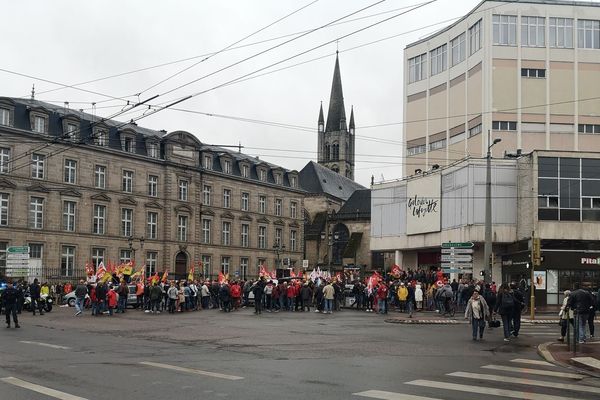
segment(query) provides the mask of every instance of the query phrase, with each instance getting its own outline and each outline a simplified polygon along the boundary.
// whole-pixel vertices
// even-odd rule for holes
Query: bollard
[[[573,352],[573,356],[576,356],[579,334],[579,318],[578,313],[579,312],[575,311],[574,316],[574,320],[575,324],[574,327]]]
[[[566,331],[567,337],[567,351],[570,351],[571,349],[572,344],[571,343],[571,323],[569,318],[569,311],[570,310],[566,309],[567,315],[567,319],[565,320],[567,327],[567,333]]]

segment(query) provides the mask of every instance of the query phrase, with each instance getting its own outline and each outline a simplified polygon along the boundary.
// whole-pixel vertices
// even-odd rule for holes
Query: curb
[[[464,321],[445,319],[426,319],[422,320],[414,319],[402,319],[388,318],[383,321],[387,323],[402,324],[414,324],[445,325],[449,325],[464,324],[468,322]]]
[[[575,371],[578,373],[587,375],[591,377],[600,378],[600,371],[590,371],[589,369],[585,369],[579,368],[571,364],[560,362],[556,360],[548,349],[550,345],[554,344],[554,342],[546,342],[538,345],[537,350],[538,354],[548,362],[557,366]]]

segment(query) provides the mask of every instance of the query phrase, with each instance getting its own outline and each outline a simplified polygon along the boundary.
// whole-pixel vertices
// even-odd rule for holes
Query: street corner
[[[569,368],[596,378],[600,378],[600,341],[592,341],[577,345],[577,351],[573,351],[566,343],[554,342],[549,342],[543,343],[538,346],[538,354],[551,363],[562,367]]]

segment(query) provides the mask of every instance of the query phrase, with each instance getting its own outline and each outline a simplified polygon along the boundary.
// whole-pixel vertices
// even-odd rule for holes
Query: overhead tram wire
[[[228,45],[222,49],[209,55],[194,63],[161,80],[158,82],[141,91],[140,94],[142,94],[158,86],[183,73],[208,60],[215,56],[216,56],[251,37],[271,27],[284,20],[305,9],[319,1],[320,0],[313,0],[313,1],[276,20],[246,36]]]

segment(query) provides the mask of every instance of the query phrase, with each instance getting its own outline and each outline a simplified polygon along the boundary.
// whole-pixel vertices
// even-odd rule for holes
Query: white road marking
[[[85,398],[73,395],[53,389],[39,385],[35,384],[13,377],[7,377],[5,378],[1,378],[0,380],[6,383],[26,389],[43,394],[47,396],[62,400],[87,400]]]
[[[440,382],[428,380],[413,380],[415,381],[406,382],[406,384],[430,388],[436,388],[446,390],[452,390],[465,392],[499,396],[512,398],[515,399],[538,400],[580,400],[572,397],[554,396],[543,394],[510,390],[492,388],[473,385],[466,385],[444,382]]]
[[[526,331],[524,332],[519,332],[519,335],[538,336],[558,336],[558,334],[557,333],[543,332],[536,332]]]
[[[561,389],[600,394],[600,387],[587,386],[576,384],[568,384],[552,382],[510,377],[504,376],[462,372],[455,372],[447,374],[449,376],[473,379],[478,379],[499,382],[504,382],[527,385],[538,386],[557,389]]]
[[[518,363],[529,364],[547,366],[551,367],[555,367],[556,366],[546,361],[539,360],[525,359],[514,359],[509,361],[516,363]]]
[[[57,349],[67,350],[71,348],[69,347],[63,346],[50,344],[41,342],[29,341],[20,341],[20,343],[37,345],[40,346],[52,348]]]
[[[597,358],[591,357],[575,357],[570,359],[576,362],[590,367],[600,369],[600,362]]]
[[[353,393],[353,395],[377,399],[388,400],[441,400],[436,398],[418,396],[407,394],[391,392],[376,390],[363,391],[365,392]]]
[[[512,366],[492,365],[486,365],[481,367],[481,368],[497,370],[501,371],[514,372],[524,373],[536,375],[548,376],[564,378],[577,379],[582,379],[586,377],[583,375],[571,373],[566,373],[554,371],[548,371],[535,369],[523,368],[517,368]]]
[[[243,377],[223,374],[212,372],[199,370],[176,366],[171,365],[167,364],[144,361],[139,363],[143,365],[150,366],[159,368],[168,369],[181,372],[185,372],[198,375],[202,375],[207,376],[224,379],[231,380],[240,380],[245,378]]]

